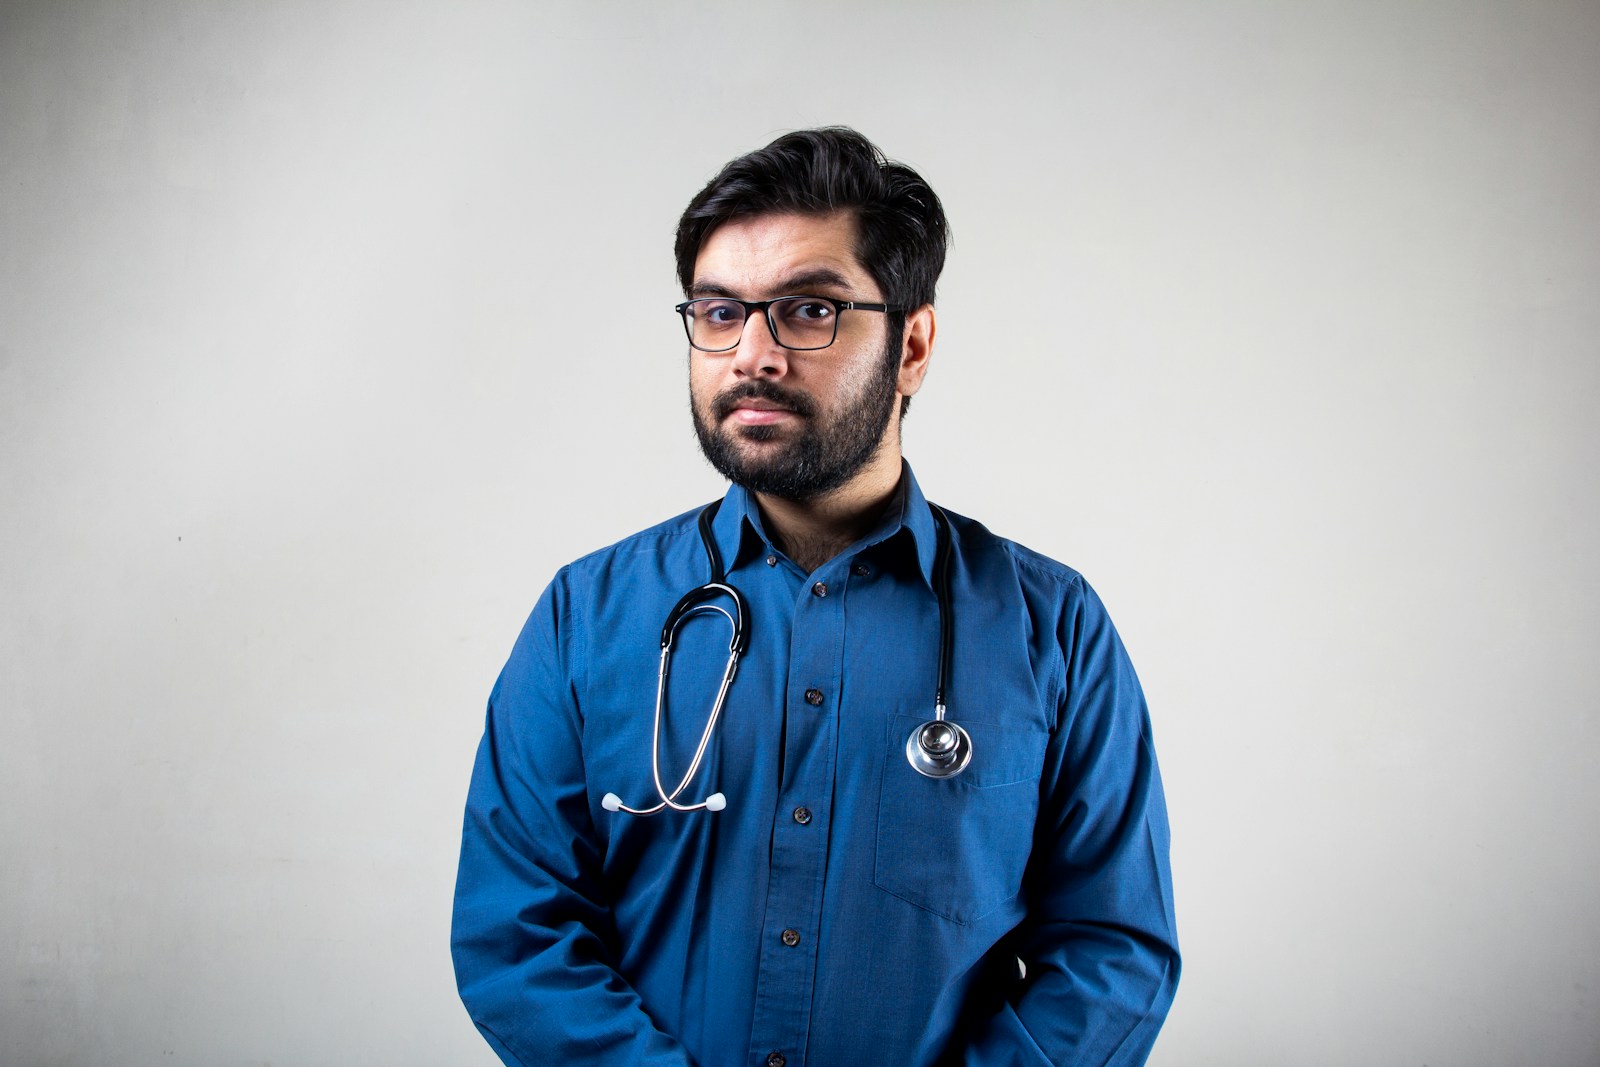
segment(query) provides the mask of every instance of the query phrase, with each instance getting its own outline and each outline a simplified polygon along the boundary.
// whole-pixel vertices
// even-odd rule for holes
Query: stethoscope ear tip
[[[608,811],[613,812],[619,811],[622,807],[622,803],[620,798],[615,792],[608,792],[603,797],[601,803],[602,808]]]
[[[716,792],[707,797],[704,803],[706,810],[714,812],[724,810],[727,803],[725,795],[720,792]]]

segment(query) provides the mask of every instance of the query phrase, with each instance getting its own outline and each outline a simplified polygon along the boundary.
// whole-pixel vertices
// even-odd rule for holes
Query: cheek
[[[837,373],[826,383],[825,387],[831,399],[836,402],[843,402],[857,399],[867,392],[874,380],[878,370],[876,363],[865,358],[858,358],[837,369]]]
[[[703,362],[691,358],[689,370],[689,385],[691,404],[696,411],[704,411],[708,409],[712,399],[719,390],[720,384],[713,369],[707,367]]]

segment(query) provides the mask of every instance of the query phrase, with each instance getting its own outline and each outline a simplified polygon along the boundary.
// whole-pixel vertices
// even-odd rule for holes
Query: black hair
[[[882,289],[884,302],[913,310],[933,302],[948,243],[948,225],[940,201],[923,178],[908,166],[888,160],[874,144],[852,128],[838,126],[789,132],[763,148],[731,160],[691,201],[677,224],[675,250],[678,278],[685,295],[689,295],[696,258],[711,232],[728,221],[775,213],[826,214],[841,210],[853,211],[858,231],[856,258]],[[890,337],[902,336],[906,317],[904,312],[889,317]]]

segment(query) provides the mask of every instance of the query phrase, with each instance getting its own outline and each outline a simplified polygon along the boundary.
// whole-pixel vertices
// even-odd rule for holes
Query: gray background
[[[907,425],[908,453],[931,497],[1086,572],[1110,604],[1148,687],[1171,806],[1185,976],[1154,1065],[1589,1064],[1600,1062],[1600,733],[1600,478],[1600,6],[1592,3],[758,3],[144,3],[0,4],[0,1061],[20,1065],[417,1065],[491,1062],[455,997],[446,940],[461,804],[488,688],[538,591],[562,562],[720,493],[689,432],[669,244],[677,211],[722,161],[795,126],[848,121],[924,172],[944,198],[956,231],[930,379]]]

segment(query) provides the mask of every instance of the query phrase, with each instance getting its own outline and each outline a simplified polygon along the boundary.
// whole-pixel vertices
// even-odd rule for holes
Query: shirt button
[[[783,931],[781,935],[781,939],[784,945],[791,947],[798,945],[800,938],[799,932],[791,928]]]
[[[819,581],[811,587],[811,591],[814,596],[821,598],[827,596],[827,587],[825,583]]]
[[[772,1051],[766,1058],[767,1067],[785,1067],[786,1059],[784,1055],[778,1051]]]
[[[765,560],[766,564],[770,567],[776,566],[777,562],[777,557],[774,555],[768,555]]]
[[[870,569],[867,565],[858,563],[853,568],[853,574],[858,577],[867,577],[870,573]]]
[[[816,688],[810,688],[805,692],[804,697],[807,703],[813,706],[819,706],[823,701],[823,694],[821,690]]]
[[[793,816],[794,821],[801,825],[807,825],[812,819],[812,814],[808,808],[802,806],[794,809]]]

